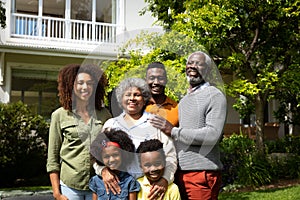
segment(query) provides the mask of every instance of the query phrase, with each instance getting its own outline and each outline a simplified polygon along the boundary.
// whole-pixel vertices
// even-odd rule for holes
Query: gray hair
[[[125,92],[127,90],[134,87],[138,88],[142,94],[143,98],[146,103],[150,100],[151,96],[151,92],[149,87],[145,80],[144,80],[140,78],[127,78],[120,82],[120,83],[116,90],[116,98],[120,107],[122,108],[122,99]]]
[[[188,62],[191,56],[195,54],[203,54],[205,57],[205,62],[208,68],[209,66],[211,69],[211,65],[212,61],[210,57],[211,56],[208,56],[205,52],[199,51],[195,51],[197,52],[194,52],[188,56],[187,62]]]
[[[207,65],[206,69],[205,74],[202,75],[205,81],[206,82],[207,82],[211,85],[216,86],[221,92],[225,94],[224,83],[222,79],[222,77],[218,69],[218,68],[211,57],[210,57],[208,53],[201,51],[195,51],[188,56],[188,58],[187,62],[189,61],[190,57],[196,54],[204,55],[205,59],[205,64]]]

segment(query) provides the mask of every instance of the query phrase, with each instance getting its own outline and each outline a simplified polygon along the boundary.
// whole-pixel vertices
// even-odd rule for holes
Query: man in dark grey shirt
[[[191,54],[188,58],[186,66],[186,75],[190,85],[188,92],[180,101],[178,106],[179,116],[179,127],[173,127],[168,123],[158,117],[152,120],[152,124],[163,131],[168,135],[173,138],[177,150],[179,167],[175,179],[181,191],[182,199],[217,199],[219,190],[221,185],[221,174],[222,164],[220,160],[219,142],[222,136],[223,129],[226,118],[227,108],[226,98],[221,87],[220,82],[221,78],[216,67],[210,57],[206,53],[198,51]]]

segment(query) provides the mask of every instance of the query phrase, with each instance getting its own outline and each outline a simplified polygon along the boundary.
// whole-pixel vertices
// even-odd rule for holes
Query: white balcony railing
[[[68,20],[60,18],[46,17],[41,17],[33,15],[22,14],[12,13],[12,22],[11,37],[22,38],[27,39],[31,39],[55,41],[62,41],[74,43],[83,42],[97,43],[101,42],[112,43],[116,43],[116,35],[118,26],[115,24],[94,22],[78,20]]]

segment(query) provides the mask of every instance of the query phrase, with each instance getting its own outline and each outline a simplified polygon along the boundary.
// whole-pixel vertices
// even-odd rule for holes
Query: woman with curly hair
[[[119,185],[122,189],[122,193],[114,195],[111,191],[107,194],[105,190],[104,183],[102,177],[96,175],[91,179],[89,184],[90,188],[93,192],[93,200],[108,199],[137,200],[137,194],[140,190],[140,186],[133,176],[132,176],[127,172],[122,171],[123,168],[132,161],[132,157],[135,150],[135,147],[132,141],[124,131],[111,129],[103,132],[98,135],[91,145],[91,149],[90,152],[92,156],[92,162],[96,161],[99,165],[103,165],[107,167],[107,169],[113,172],[118,176],[119,181]]]
[[[106,77],[104,75],[102,70],[97,66],[90,64],[83,65],[77,64],[69,64],[60,70],[58,77],[58,95],[62,107],[59,108],[52,113],[49,134],[47,168],[50,178],[54,199],[60,199],[81,200],[92,199],[92,193],[89,189],[88,183],[94,172],[91,167],[89,149],[90,145],[102,128],[103,124],[112,116],[107,109],[103,107],[103,103],[105,91],[104,89],[107,83]]]

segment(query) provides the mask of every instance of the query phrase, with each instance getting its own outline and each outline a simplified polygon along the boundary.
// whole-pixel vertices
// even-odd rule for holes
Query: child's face
[[[102,150],[102,158],[104,165],[111,169],[112,170],[118,170],[120,168],[122,161],[122,157],[121,153],[120,148],[113,146],[108,146]]]
[[[154,152],[149,152],[141,153],[140,158],[140,164],[143,171],[150,183],[158,181],[162,176],[164,172],[165,162],[161,153],[157,151],[152,151]]]

